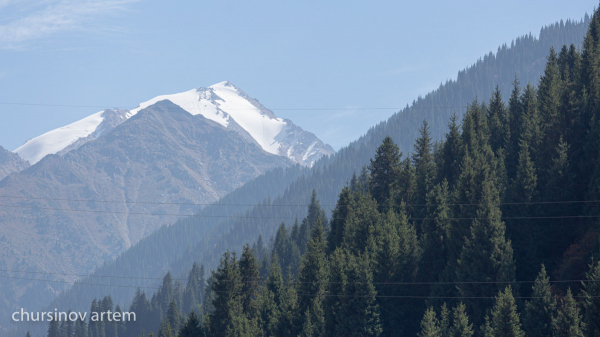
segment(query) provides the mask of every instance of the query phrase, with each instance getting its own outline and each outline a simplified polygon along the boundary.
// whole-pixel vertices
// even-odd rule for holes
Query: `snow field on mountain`
[[[287,125],[281,118],[271,118],[243,97],[238,89],[226,81],[205,88],[193,89],[179,94],[161,95],[141,104],[138,108],[131,110],[127,117],[131,117],[144,108],[163,100],[168,100],[185,110],[193,115],[201,115],[222,125],[228,127],[230,117],[239,125],[267,152],[278,155],[280,143],[274,139]]]
[[[263,150],[273,155],[284,155],[293,160],[311,166],[324,149],[317,145],[316,137],[310,133],[305,133],[291,122],[275,116],[236,87],[229,82],[224,81],[205,88],[194,89],[180,93],[168,95],[161,95],[142,103],[136,108],[126,112],[124,116],[127,120],[140,111],[160,101],[168,100],[177,105],[192,115],[200,115],[223,126],[252,137]],[[87,137],[96,131],[101,131],[94,136],[98,136],[105,131],[98,129],[104,119],[102,111],[71,124],[51,131],[30,140],[14,151],[24,159],[29,161],[33,165],[47,155],[57,153],[81,139]],[[300,148],[300,152],[296,154],[297,146],[309,140],[311,144],[305,152]],[[109,124],[109,130],[116,125]]]
[[[48,132],[35,138],[29,140],[14,151],[23,159],[28,161],[32,165],[36,163],[48,154],[55,154],[73,143],[79,139],[87,137],[96,130],[103,120],[103,111],[101,111],[68,125]]]

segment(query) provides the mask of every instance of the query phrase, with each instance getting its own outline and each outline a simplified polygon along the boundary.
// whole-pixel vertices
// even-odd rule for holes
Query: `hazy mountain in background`
[[[64,154],[108,132],[121,123],[135,115],[142,109],[163,100],[168,100],[193,115],[200,115],[222,126],[235,131],[244,138],[259,145],[265,152],[286,157],[302,165],[310,166],[323,155],[330,155],[335,151],[312,134],[295,125],[291,120],[278,118],[260,103],[232,84],[226,81],[204,88],[193,89],[182,93],[159,96],[141,104],[134,110],[118,109],[101,111],[69,125],[51,131],[27,141],[14,151],[33,165],[49,154]]]
[[[261,174],[274,169],[313,164],[319,157],[333,153],[332,149],[312,134],[301,129],[288,120],[281,119],[229,83],[225,82],[208,88],[195,89],[187,93],[160,97],[131,110],[105,110],[80,121],[30,140],[18,150],[20,154],[34,164],[28,169],[9,176],[0,182],[0,195],[4,198],[0,210],[0,277],[0,316],[5,317],[17,307],[31,307],[50,300],[67,285],[105,261],[111,261],[120,253],[162,226],[175,222],[179,215],[193,214],[203,205],[212,203]],[[28,271],[27,278],[8,277],[6,270]],[[30,280],[41,275],[54,282],[41,285]],[[10,152],[10,158],[21,160],[21,165],[29,165]],[[290,172],[300,172],[299,167]]]
[[[14,172],[18,172],[27,168],[30,166],[28,162],[25,161],[20,157],[16,154],[7,150],[0,146],[0,180],[4,179],[5,177]]]
[[[71,289],[62,294],[47,307],[80,310],[85,310],[93,298],[111,294],[114,302],[128,308],[137,286],[146,287],[151,293],[165,272],[170,270],[175,278],[185,279],[192,263],[196,261],[214,269],[225,249],[240,250],[242,244],[255,241],[261,233],[266,243],[282,221],[289,225],[298,217],[304,217],[312,189],[316,189],[321,203],[326,210],[331,210],[341,189],[355,172],[367,163],[385,136],[390,135],[406,155],[412,152],[413,142],[424,119],[428,121],[434,138],[440,140],[454,110],[461,117],[466,105],[476,98],[487,101],[496,85],[501,88],[505,101],[509,95],[515,75],[524,83],[536,83],[543,71],[549,48],[553,46],[558,49],[564,44],[580,44],[586,32],[589,21],[587,15],[584,20],[577,22],[570,21],[558,23],[542,28],[538,39],[528,35],[518,38],[509,46],[501,46],[495,54],[491,53],[459,73],[457,79],[443,84],[436,90],[414,101],[411,105],[371,129],[365,135],[330,157],[321,159],[309,171],[299,175],[296,180],[284,186],[272,187],[283,181],[281,172],[268,173],[224,197],[242,204],[255,203],[267,194],[272,197],[253,208],[244,207],[237,211],[227,206],[227,201],[199,212],[197,217],[182,220],[149,236],[119,256],[116,260],[97,269],[92,277],[83,279]],[[215,221],[215,216],[229,217],[223,221]],[[124,278],[101,278],[101,276],[117,275]],[[101,286],[84,283],[103,283],[111,286]],[[272,195],[265,190],[264,186],[269,186]]]

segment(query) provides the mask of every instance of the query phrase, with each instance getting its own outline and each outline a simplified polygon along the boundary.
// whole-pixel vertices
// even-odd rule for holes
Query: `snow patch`
[[[103,120],[103,110],[90,116],[68,125],[48,132],[35,138],[29,140],[14,151],[22,158],[28,161],[32,165],[36,163],[48,154],[55,154],[73,143],[79,139],[86,137],[93,133]]]
[[[201,115],[222,125],[228,127],[230,117],[239,125],[267,152],[278,155],[280,144],[275,138],[287,125],[281,118],[272,118],[266,114],[244,97],[244,93],[228,82],[224,81],[206,88],[193,89],[182,93],[169,95],[161,95],[141,104],[127,114],[128,118],[136,114],[141,110],[163,100],[168,100],[193,115]]]

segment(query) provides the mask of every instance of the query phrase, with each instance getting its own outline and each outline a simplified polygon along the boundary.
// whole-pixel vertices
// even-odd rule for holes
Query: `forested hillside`
[[[384,138],[389,135],[404,155],[403,168],[400,172],[413,172],[417,163],[410,155],[413,151],[413,142],[419,135],[418,130],[426,119],[431,139],[429,145],[433,147],[436,140],[443,140],[445,133],[453,134],[446,126],[454,110],[458,114],[456,124],[460,121],[467,105],[476,97],[481,102],[489,100],[497,86],[504,95],[504,99],[495,98],[498,103],[507,104],[513,88],[512,83],[516,75],[525,86],[526,82],[536,83],[543,73],[549,48],[553,45],[558,50],[565,44],[575,46],[566,54],[578,55],[577,48],[584,36],[590,20],[587,16],[580,22],[569,21],[542,28],[538,40],[530,35],[518,39],[509,46],[502,46],[496,54],[490,54],[458,74],[457,80],[444,83],[437,89],[373,128],[367,134],[329,158],[322,159],[309,172],[297,170],[297,179],[278,178],[285,184],[268,191],[262,190],[266,186],[278,184],[271,176],[281,177],[281,173],[268,173],[242,190],[234,192],[227,197],[241,204],[256,204],[257,196],[252,194],[250,188],[263,191],[260,199],[273,196],[260,205],[240,213],[232,209],[213,207],[210,214],[228,217],[224,222],[221,218],[199,216],[183,220],[150,236],[112,262],[97,270],[95,275],[110,276],[128,276],[124,278],[88,278],[80,283],[110,284],[112,288],[81,284],[62,294],[48,307],[55,308],[87,308],[94,297],[101,298],[111,293],[114,303],[129,304],[137,286],[158,287],[160,274],[170,270],[175,279],[182,279],[181,290],[194,261],[204,265],[208,269],[215,269],[223,252],[228,249],[239,251],[244,243],[255,241],[261,233],[266,242],[283,221],[289,225],[306,214],[306,207],[314,188],[318,195],[325,213],[330,216],[340,192],[356,172],[359,177],[363,166],[367,164]],[[487,174],[496,178],[501,170],[499,156],[506,156],[506,178],[504,183],[494,180],[494,187],[501,198],[505,198],[516,174],[514,144],[503,152],[507,145],[481,143],[479,149],[470,148],[473,141],[457,142],[452,149],[457,152],[456,163],[441,165],[444,146],[436,145],[437,151],[430,153],[433,164],[429,185],[416,184],[421,190],[404,199],[404,204],[423,204],[427,199],[427,193],[446,178],[449,204],[458,190],[453,184],[462,171],[460,164],[466,153],[473,161],[480,155],[474,151],[481,151],[483,160],[491,168]],[[396,207],[395,223],[401,224],[406,231],[414,231],[415,244],[419,244],[423,233],[418,218],[428,217],[427,208]],[[534,274],[540,270],[539,256],[552,246],[545,241],[544,247],[526,247],[536,251],[531,261],[515,261],[535,265]],[[483,116],[490,109],[478,103],[470,105],[464,121]],[[565,246],[553,253],[563,257],[564,249],[581,238],[581,231],[569,231],[570,238],[561,242]],[[367,264],[371,262],[351,257],[363,250],[348,247],[348,252],[338,259],[354,259],[352,263]],[[521,102],[529,95],[535,98],[535,89],[530,87],[514,95]],[[365,195],[351,197],[363,200],[380,212],[386,206],[377,204]],[[466,194],[465,199],[474,199],[476,190],[481,188],[481,181],[477,180],[478,187]],[[548,263],[552,270],[560,270],[559,257]],[[392,191],[400,195],[394,199],[398,203],[406,188],[396,187]],[[506,220],[507,232],[511,234],[519,228]],[[514,138],[521,134],[517,129],[502,131]],[[541,171],[536,193],[543,193],[541,177],[547,174]],[[496,134],[487,136],[487,131],[480,131],[479,137],[501,137]],[[464,232],[469,232],[470,223],[463,220]],[[423,313],[425,302],[421,301],[423,310],[416,311],[419,321]],[[475,212],[472,207],[455,217]],[[523,211],[518,208],[503,211],[516,213]],[[422,270],[415,265],[416,277],[424,277],[417,271]],[[487,118],[477,122],[487,126]],[[547,159],[546,154],[539,154],[539,159]],[[388,216],[388,212],[382,212],[380,219]],[[402,214],[414,220],[402,220]],[[463,131],[460,137],[472,135]],[[422,262],[416,256],[413,264]],[[459,248],[454,247],[456,259]],[[409,331],[416,331],[417,327],[412,326]],[[419,245],[418,254],[424,253]],[[199,228],[206,228],[199,232],[194,232]],[[389,331],[383,324],[383,332]],[[584,180],[577,182],[583,187]],[[361,176],[367,177],[366,170]],[[526,105],[520,103],[520,109]],[[370,277],[366,274],[359,277]]]
[[[598,336],[600,332],[600,224],[599,220],[600,176],[600,64],[600,10],[595,13],[581,51],[564,46],[558,53],[550,49],[547,65],[537,87],[513,82],[506,105],[498,88],[487,102],[473,100],[466,108],[463,117],[452,116],[442,142],[434,143],[427,121],[423,122],[411,151],[404,154],[388,135],[373,152],[367,169],[355,176],[340,190],[329,220],[314,190],[303,221],[281,223],[269,247],[265,248],[261,238],[251,246],[246,244],[239,255],[229,250],[222,255],[220,262],[205,281],[204,268],[194,264],[184,286],[168,273],[151,297],[139,289],[128,310],[140,314],[140,321],[126,323],[77,321],[78,330],[90,337],[138,336],[155,332],[159,337],[238,336],[485,336]],[[91,311],[114,310],[111,297],[92,302]],[[58,337],[69,329],[50,323],[47,337]],[[66,336],[84,337],[76,332]]]

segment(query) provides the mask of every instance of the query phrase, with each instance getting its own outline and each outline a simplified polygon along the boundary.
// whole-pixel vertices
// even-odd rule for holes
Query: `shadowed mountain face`
[[[199,207],[180,203],[211,203],[253,178],[273,168],[293,165],[292,159],[265,152],[254,142],[200,115],[194,116],[168,101],[162,101],[141,111],[106,134],[63,155],[50,155],[25,171],[9,176],[0,182],[0,194],[14,197],[3,201],[8,207],[0,207],[0,269],[8,269],[80,274],[90,271],[103,260],[112,258],[161,226],[175,222],[178,218],[170,215],[177,214],[192,214]],[[8,309],[22,296],[34,296],[25,291],[31,281],[4,279],[0,280]],[[50,283],[50,287],[34,295],[50,298],[65,285],[60,283]],[[102,200],[111,202],[93,202],[88,200]],[[72,281],[74,277],[61,279]]]
[[[18,172],[27,168],[30,166],[29,163],[20,158],[17,154],[9,151],[0,146],[0,180],[4,179],[5,177],[14,172]]]

